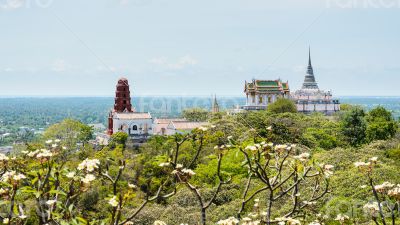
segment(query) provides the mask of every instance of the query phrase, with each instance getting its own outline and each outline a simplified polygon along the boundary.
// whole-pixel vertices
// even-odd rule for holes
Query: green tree
[[[365,118],[365,113],[363,109],[359,108],[354,108],[344,114],[341,125],[341,130],[347,141],[350,145],[354,146],[358,146],[365,143],[366,141],[366,134],[367,124]]]
[[[92,127],[88,126],[77,120],[70,119],[66,119],[61,122],[55,124],[51,126],[44,132],[43,137],[46,139],[59,139],[69,148],[74,148],[76,145],[76,143],[87,143],[91,138],[92,140],[93,134]]]
[[[277,101],[269,105],[267,110],[272,113],[283,113],[287,112],[292,113],[296,113],[297,111],[296,106],[293,101],[283,98],[279,98]]]
[[[392,115],[390,111],[386,110],[383,106],[378,106],[370,111],[366,117],[367,123],[368,121],[367,131],[366,129],[367,138],[369,141],[378,140],[386,140],[390,138],[394,137],[397,131],[397,124],[394,120]]]
[[[187,109],[183,110],[182,114],[184,118],[188,120],[188,121],[199,122],[207,121],[209,113],[207,110],[200,108],[189,108],[191,109]]]
[[[126,142],[128,138],[128,134],[127,134],[123,132],[118,132],[114,133],[111,137],[111,142],[115,144],[120,144],[124,146],[125,146]]]

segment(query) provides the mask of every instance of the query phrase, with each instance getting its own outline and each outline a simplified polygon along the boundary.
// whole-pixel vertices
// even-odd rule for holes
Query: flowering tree
[[[233,141],[232,142],[246,158],[245,164],[248,168],[248,178],[242,199],[242,205],[238,212],[238,218],[241,218],[246,205],[254,201],[255,213],[249,216],[253,218],[246,217],[241,219],[248,224],[259,222],[270,225],[268,224],[279,222],[282,224],[296,224],[299,220],[291,219],[301,215],[302,211],[306,208],[316,204],[320,199],[328,193],[329,189],[329,178],[333,173],[334,166],[330,165],[317,165],[314,161],[310,160],[310,153],[300,153],[295,145],[277,145],[270,143],[262,142],[245,146],[241,146]],[[289,198],[291,201],[291,209],[282,217],[273,219],[272,208],[281,206],[276,203]],[[256,196],[266,192],[265,206],[261,206],[260,201]],[[262,185],[257,187],[255,190],[251,190],[252,185],[255,180],[259,181]],[[224,225],[230,223],[220,223]],[[312,184],[310,187],[306,185]]]
[[[372,219],[377,225],[381,223],[384,225],[388,224],[387,223],[385,215],[387,211],[390,215],[392,225],[395,225],[396,221],[396,214],[400,217],[400,184],[395,185],[389,182],[383,182],[382,184],[376,185],[373,176],[374,168],[378,163],[378,157],[371,157],[368,161],[364,162],[355,162],[354,164],[368,179],[368,184],[370,187],[375,200],[364,205],[363,209],[370,215]],[[398,209],[398,212],[395,210]]]
[[[96,224],[105,224],[116,225],[129,224],[131,220],[137,216],[147,203],[161,197],[165,198],[169,195],[160,196],[164,185],[160,185],[159,189],[155,196],[146,196],[144,201],[138,208],[124,208],[133,198],[137,186],[126,182],[122,177],[125,170],[126,162],[122,160],[116,163],[111,159],[102,162],[95,158],[87,158],[78,164],[72,160],[66,161],[64,152],[69,150],[60,145],[61,140],[50,140],[45,143],[46,148],[22,152],[22,154],[11,158],[0,153],[1,174],[0,193],[2,198],[1,205],[7,205],[7,212],[0,212],[1,219],[4,224],[24,224],[29,217],[38,218],[38,224],[85,224],[89,223],[82,215],[82,211],[77,207],[77,203],[81,200],[82,194],[89,191],[98,184],[109,185],[111,192],[108,201],[111,208],[110,216],[105,218],[101,214],[92,222]],[[116,166],[118,172],[113,172]],[[34,205],[31,204],[34,198]]]
[[[217,170],[218,184],[211,198],[206,200],[202,195],[200,191],[200,187],[198,187],[191,183],[191,177],[195,175],[195,172],[190,168],[194,168],[197,160],[200,154],[203,150],[204,144],[206,141],[209,130],[209,128],[204,127],[200,127],[191,134],[186,135],[181,138],[179,134],[175,136],[175,145],[176,143],[175,153],[171,161],[159,164],[162,167],[164,167],[166,172],[171,174],[175,177],[176,185],[182,184],[186,186],[189,190],[193,192],[198,202],[200,208],[201,214],[201,224],[205,225],[207,221],[206,216],[206,210],[211,206],[213,202],[216,198],[221,189],[222,185],[226,184],[230,182],[230,178],[224,180],[224,179],[221,173],[221,167],[223,155],[226,150],[231,146],[221,144],[223,138],[219,138],[219,145],[215,146],[215,150],[217,155],[218,164],[217,162]],[[196,152],[188,165],[185,165],[178,163],[179,154],[180,146],[189,139],[197,144]],[[211,129],[215,128],[213,125]]]

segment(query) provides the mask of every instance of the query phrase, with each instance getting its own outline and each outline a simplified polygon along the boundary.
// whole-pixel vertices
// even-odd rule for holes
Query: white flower
[[[183,165],[181,164],[177,164],[176,167],[176,169],[182,169],[183,167]]]
[[[367,185],[362,185],[359,187],[363,189],[367,188]]]
[[[375,190],[378,192],[382,193],[395,186],[396,185],[389,183],[391,182],[385,182],[379,185],[374,186]]]
[[[372,162],[377,162],[378,161],[378,157],[373,157],[368,160]]]
[[[188,175],[191,176],[195,175],[195,172],[190,169],[186,169],[186,168],[182,170],[183,173]]]
[[[238,221],[235,217],[229,217],[229,218],[225,220],[221,220],[216,223],[219,225],[235,225],[239,223],[239,219]]]
[[[376,211],[374,212],[379,211],[379,206],[377,202],[371,202],[373,203],[368,203],[363,206],[363,207],[365,210],[369,210],[370,212],[374,211]]]
[[[40,159],[43,158],[48,158],[53,156],[53,153],[50,151],[46,149],[43,149],[39,150],[39,152],[36,156],[36,158]]]
[[[0,154],[0,161],[8,161],[9,159],[10,158],[5,155],[1,153]]]
[[[314,222],[309,223],[309,225],[321,225],[318,221],[314,221]]]
[[[59,146],[56,144],[52,144],[52,148],[55,148]]]
[[[171,164],[168,162],[163,162],[165,163],[160,163],[159,166],[162,167],[167,167]]]
[[[47,203],[46,204],[50,206],[54,205],[57,201],[55,200],[49,200],[45,202]]]
[[[324,169],[327,170],[331,170],[335,167],[332,165],[324,165]]]
[[[290,225],[300,225],[301,224],[299,220],[291,218],[288,218],[287,220],[287,224]]]
[[[100,161],[97,159],[91,159],[93,160],[86,158],[88,159],[86,159],[78,165],[78,170],[82,170],[86,169],[86,171],[91,172],[98,168],[99,164],[100,166]]]
[[[198,128],[199,130],[203,131],[207,131],[209,129],[207,128],[202,126]]]
[[[61,142],[61,140],[59,139],[55,139],[54,142],[57,143]]]
[[[287,150],[288,146],[286,145],[276,145],[275,148],[276,151],[282,151]]]
[[[7,191],[7,190],[2,188],[0,188],[0,195],[2,195],[8,192]]]
[[[248,217],[246,217],[242,219],[242,221],[247,222],[253,221],[252,220],[252,219]]]
[[[113,198],[111,198],[108,202],[111,206],[116,207],[117,207],[119,203],[116,196],[113,196]]]
[[[52,140],[48,140],[44,143],[49,144],[50,144],[54,141]]]
[[[349,217],[346,215],[338,214],[336,218],[334,219],[337,221],[344,222],[345,220],[349,220]]]
[[[355,167],[359,168],[357,167],[364,167],[369,166],[372,164],[370,162],[364,163],[366,162],[356,162],[354,163]]]
[[[306,205],[314,205],[318,203],[314,201],[310,202],[308,201],[304,201],[302,202]]]
[[[39,150],[34,150],[36,151],[33,151],[27,154],[27,156],[32,157],[33,157],[39,153]]]
[[[233,138],[233,136],[228,136],[227,139],[229,140]],[[232,217],[231,216],[231,218],[232,218]]]
[[[95,176],[91,174],[87,174],[84,178],[81,178],[81,180],[83,183],[88,184],[92,181],[96,179],[96,178]]]
[[[162,221],[156,220],[153,225],[168,225],[166,223]]]
[[[323,171],[326,178],[328,178],[333,175],[333,170],[334,166],[332,165],[324,165],[323,168],[324,171]]]
[[[136,185],[129,183],[128,182],[128,187],[134,189],[138,188],[137,187]]]
[[[75,172],[70,172],[66,174],[66,177],[71,178],[73,178],[75,176]]]
[[[250,145],[248,146],[244,149],[252,151],[253,152],[257,152],[258,150],[256,146],[254,145]]]
[[[399,184],[393,189],[388,191],[388,195],[391,197],[393,197],[399,200],[400,200],[400,186]]]
[[[26,219],[27,217],[27,216],[23,214],[18,216],[20,219]]]
[[[8,218],[4,218],[3,220],[3,224],[8,224],[9,223],[9,219]]]
[[[6,172],[2,175],[1,180],[3,182],[7,182],[17,173],[14,171],[8,171]]]
[[[22,179],[26,179],[26,176],[22,174],[16,174],[18,175],[14,175],[13,178],[15,181],[18,181]]]
[[[310,154],[308,153],[303,153],[297,156],[292,157],[296,159],[303,162],[308,160],[310,158]]]

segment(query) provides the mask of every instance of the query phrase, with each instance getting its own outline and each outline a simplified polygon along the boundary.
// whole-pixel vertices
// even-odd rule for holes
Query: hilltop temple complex
[[[264,80],[254,79],[250,82],[245,81],[244,93],[246,94],[246,104],[240,108],[242,110],[232,110],[237,113],[243,110],[263,110],[267,109],[269,104],[274,103],[279,98],[284,98],[293,100],[295,102],[298,112],[309,114],[316,112],[322,113],[326,115],[331,115],[340,110],[340,104],[339,100],[333,98],[331,91],[320,90],[316,81],[311,61],[311,54],[309,49],[309,60],[307,70],[302,87],[301,89],[291,93],[290,91],[288,82],[282,82],[280,79],[276,80]]]
[[[280,98],[290,99],[294,101],[297,107],[298,112],[309,114],[315,112],[319,112],[327,115],[331,115],[340,110],[340,105],[339,100],[333,98],[331,91],[326,91],[320,90],[316,81],[311,61],[311,54],[309,50],[309,57],[307,70],[302,87],[293,93],[290,92],[289,83],[280,81],[282,79],[272,80],[264,80],[254,79],[250,82],[245,81],[244,92],[246,95],[246,104],[229,112],[233,113],[239,113],[248,110],[263,110],[267,109],[269,105],[275,102]],[[107,135],[108,137],[117,132],[124,132],[128,134],[131,140],[135,143],[141,143],[147,140],[151,135],[172,135],[178,133],[186,133],[199,127],[208,124],[201,122],[190,122],[183,118],[162,118],[164,119],[153,118],[150,112],[137,112],[133,106],[132,107],[130,86],[126,78],[122,78],[118,80],[116,87],[114,107],[109,113]],[[216,113],[220,112],[220,107],[215,96],[212,103],[211,112]]]
[[[195,122],[190,122],[183,118],[159,119],[153,118],[150,112],[136,112],[136,111],[131,102],[131,94],[129,82],[126,78],[120,78],[117,83],[116,87],[114,103],[113,109],[109,112],[107,134],[108,138],[113,134],[117,132],[123,132],[129,134],[129,139],[135,143],[141,143],[146,141],[151,135],[172,135],[178,133],[186,133],[198,127],[205,125],[207,123]],[[103,140],[107,138],[102,135],[98,136]],[[217,105],[216,99],[215,102]]]
[[[316,81],[314,74],[314,72],[311,61],[311,54],[309,49],[309,58],[307,70],[303,84],[301,89],[294,92],[291,98],[295,101],[297,108],[298,112],[309,114],[314,112],[318,112],[322,113],[326,115],[331,115],[336,112],[340,110],[340,104],[339,100],[333,98],[331,91],[320,90]]]
[[[131,138],[139,142],[147,139],[147,137],[153,133],[153,119],[150,113],[146,112],[136,112],[131,103],[130,90],[129,84],[127,78],[120,78],[116,86],[115,98],[115,102],[113,110],[109,113],[108,124],[108,134],[111,135],[116,132],[124,132],[128,134]]]

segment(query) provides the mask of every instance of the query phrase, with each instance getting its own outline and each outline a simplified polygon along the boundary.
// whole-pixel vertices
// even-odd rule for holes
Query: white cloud
[[[0,7],[1,9],[10,10],[17,9],[23,7],[25,4],[25,0],[3,0],[2,2],[1,0]]]
[[[158,57],[156,58],[151,59],[150,58],[149,63],[157,65],[166,65],[167,63],[167,58],[165,57]]]
[[[189,66],[193,66],[198,64],[198,60],[189,55],[186,55],[179,58],[174,62],[172,62],[165,57],[160,57],[154,58],[149,60],[149,63],[159,66],[166,67],[164,68],[175,70],[180,70],[185,68]]]
[[[68,63],[65,60],[61,59],[57,59],[59,60],[55,60],[52,65],[52,70],[56,72],[61,72],[66,71],[69,67]]]

